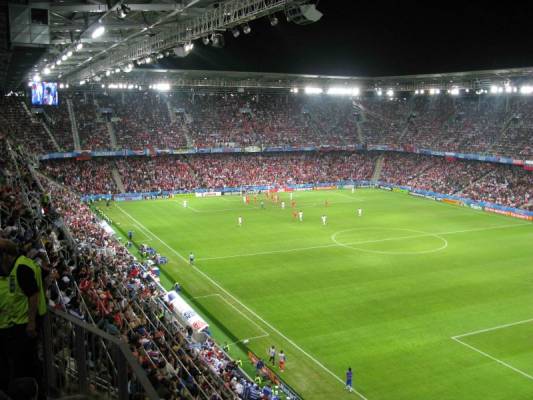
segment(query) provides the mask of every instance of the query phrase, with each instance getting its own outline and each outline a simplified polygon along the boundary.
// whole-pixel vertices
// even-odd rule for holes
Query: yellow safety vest
[[[40,266],[30,259],[24,256],[19,256],[16,261],[14,267],[9,275],[0,277],[0,329],[4,329],[16,325],[20,325],[28,323],[28,315],[29,303],[28,298],[24,293],[19,285],[17,277],[17,270],[20,265],[25,265],[33,270],[39,291],[38,314],[42,316],[46,313],[46,301],[43,286]]]

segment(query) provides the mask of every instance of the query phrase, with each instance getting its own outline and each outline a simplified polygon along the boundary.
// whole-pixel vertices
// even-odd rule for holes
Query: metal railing
[[[62,311],[50,309],[44,320],[44,356],[46,376],[50,392],[63,395],[76,394],[95,396],[100,399],[111,399],[128,400],[132,398],[139,398],[153,400],[158,400],[159,396],[127,344],[91,325]],[[105,356],[106,352],[111,354],[112,360]]]

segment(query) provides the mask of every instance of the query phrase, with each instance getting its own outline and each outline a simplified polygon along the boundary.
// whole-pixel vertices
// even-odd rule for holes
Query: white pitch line
[[[439,235],[446,235],[490,230],[507,228],[530,225],[531,224],[513,224],[509,225],[500,225],[491,227],[452,231],[436,233],[430,233],[397,237],[365,241],[349,243],[344,243],[345,246],[351,246],[364,244],[377,243],[389,241],[401,240],[425,237],[433,237]],[[301,251],[333,247],[340,247],[343,245],[336,243],[312,246],[270,251],[251,253],[247,253],[225,256],[201,258],[197,261],[204,261],[224,259],[246,257],[261,255],[266,255]]]
[[[150,235],[148,231],[140,225],[139,221],[135,220],[131,215],[124,210],[117,204],[114,205],[120,210],[120,211],[126,215],[133,221],[134,221],[134,225],[136,225],[141,231],[144,234],[148,237],[148,241],[152,241],[153,239],[152,235]]]
[[[494,357],[487,353],[469,344],[462,341],[456,337],[452,337],[451,339],[459,343],[492,360],[510,369],[527,378],[531,380],[533,380],[533,376],[530,375],[519,369],[514,367],[507,363]]]
[[[516,322],[501,325],[485,329],[483,329],[454,336],[451,338],[456,339],[483,333],[497,330],[517,325],[533,322],[533,318]]]
[[[223,300],[231,307],[246,319],[256,326],[263,334],[268,334],[262,327],[250,318],[250,317],[246,315],[240,310],[231,303],[224,297],[218,293],[216,293],[212,295],[212,297],[217,296]]]
[[[257,336],[245,338],[241,340],[239,340],[235,342],[230,343],[230,345],[235,345],[235,344],[243,342],[248,341],[259,339],[270,336],[268,333],[265,333],[265,334]]]
[[[191,264],[191,267],[223,292],[265,325],[275,332],[303,354],[305,355],[344,386],[345,382],[326,367],[319,361],[311,355],[269,323],[261,317],[254,311],[244,304],[224,288],[217,282],[195,266]],[[188,263],[188,260],[164,241],[156,235],[152,233],[155,238],[186,263]],[[368,400],[365,396],[358,392],[357,390],[353,389],[353,392],[359,396],[363,400]],[[149,232],[150,232],[145,226],[144,228]]]

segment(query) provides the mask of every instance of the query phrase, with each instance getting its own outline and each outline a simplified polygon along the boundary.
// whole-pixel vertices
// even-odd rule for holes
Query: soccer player
[[[285,209],[285,203],[283,200],[281,203],[281,208],[284,209]]]
[[[131,231],[128,231],[128,235],[127,233],[129,241],[131,241],[133,236],[133,231],[129,230]]]
[[[249,196],[246,196],[245,201],[248,206],[250,204],[250,200]]]
[[[269,359],[269,363],[270,361],[273,367],[275,364],[275,362],[276,350],[274,345],[272,345],[268,351]]]
[[[254,204],[257,204],[257,195],[254,195]]]
[[[299,214],[295,211],[292,212],[292,217],[294,221],[295,221],[298,215]]]
[[[292,202],[293,198],[293,194],[291,191],[290,195],[290,199]]]
[[[238,219],[238,226],[241,227],[243,222],[243,220],[242,216],[239,216]]]
[[[325,207],[327,208],[329,204],[328,200],[325,200]]]
[[[280,349],[279,356],[279,367],[281,372],[284,372],[286,361],[286,356],[282,349],[281,351]]]
[[[327,223],[327,217],[326,215],[322,215],[321,217],[322,223],[322,225],[326,225]]]
[[[363,216],[362,215],[362,210],[360,207],[357,211],[359,217]]]
[[[187,208],[188,204],[187,200],[184,200],[183,203],[183,207],[186,208]]]
[[[291,208],[295,208],[296,204],[297,203],[293,200],[292,202],[291,200]]]
[[[302,222],[303,222],[303,212],[301,211],[298,212],[299,221]]]
[[[351,191],[353,195],[355,192],[355,187],[352,187]]]
[[[192,252],[190,252],[189,257],[189,261],[190,265],[194,265],[195,256],[194,255]]]
[[[246,202],[246,196],[243,195],[242,198],[244,205]]]
[[[353,373],[351,368],[350,366],[346,372],[346,390],[351,391],[349,392],[353,391],[353,387],[352,383],[353,377]]]
[[[265,208],[264,204],[265,206],[264,200],[261,200],[261,201],[260,205],[263,210]]]

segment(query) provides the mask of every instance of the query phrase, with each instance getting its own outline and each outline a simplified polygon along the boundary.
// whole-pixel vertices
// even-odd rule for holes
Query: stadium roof
[[[387,89],[402,91],[437,88],[442,89],[450,89],[456,87],[464,89],[487,89],[494,85],[514,85],[529,84],[533,82],[533,67],[525,68],[506,69],[449,73],[380,77],[357,77],[318,75],[220,71],[161,69],[135,68],[132,72],[115,74],[98,81],[97,85],[113,83],[127,83],[143,85],[148,85],[165,82],[175,87],[247,88],[300,89],[313,85],[322,87],[337,86],[357,87],[362,90]]]

